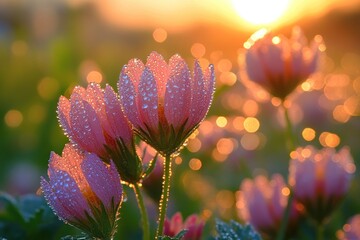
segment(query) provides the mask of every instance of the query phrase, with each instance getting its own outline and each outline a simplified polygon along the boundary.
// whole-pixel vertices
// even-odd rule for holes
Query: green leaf
[[[1,213],[0,214],[0,220],[7,221],[12,221],[22,223],[26,222],[25,221],[22,214],[21,213],[19,208],[18,208],[16,199],[14,198],[10,195],[4,192],[0,192],[0,202],[3,202],[5,206],[5,211]]]
[[[74,236],[68,235],[61,238],[61,240],[90,240],[95,239],[91,237],[84,233],[83,233],[80,235]]]
[[[159,240],[181,240],[185,235],[188,230],[186,229],[184,229],[180,231],[177,235],[173,237],[165,236],[161,236],[160,235]]]
[[[43,197],[31,194],[22,196],[15,198],[6,193],[0,192],[0,203],[3,203],[4,208],[0,213],[0,228],[1,236],[10,239],[37,239],[44,238],[48,239],[52,238],[62,223],[58,219],[47,204]]]
[[[231,220],[229,224],[217,219],[216,222],[216,227],[218,235],[218,236],[215,237],[215,240],[261,240],[261,236],[253,229],[251,225],[248,224],[244,226],[235,221]]]

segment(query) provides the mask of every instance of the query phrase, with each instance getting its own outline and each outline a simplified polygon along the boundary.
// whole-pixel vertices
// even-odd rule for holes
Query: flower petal
[[[128,64],[123,67],[121,74],[123,74],[127,75],[131,82],[133,83],[136,92],[138,90],[138,86],[140,82],[140,79],[145,67],[142,61],[138,59],[134,58],[136,59],[131,59],[128,63]]]
[[[146,66],[152,73],[156,82],[158,93],[160,97],[164,97],[165,95],[166,81],[167,83],[169,73],[168,66],[166,62],[160,54],[156,52],[152,52],[148,57],[147,59]]]
[[[99,84],[94,83],[90,83],[87,88],[86,91],[86,97],[82,99],[84,100],[91,105],[91,107],[94,111],[99,119],[101,123],[101,127],[107,132],[111,132],[111,129],[107,120],[106,112],[105,110],[105,106],[104,93]]]
[[[80,189],[84,189],[88,188],[88,185],[80,168],[81,163],[83,160],[84,156],[82,152],[81,152],[72,145],[70,144],[66,144],[62,152],[62,156],[60,156],[53,152],[51,152],[49,162],[49,169],[56,170],[61,170],[66,172],[74,178]],[[49,173],[49,177],[50,175],[50,171]]]
[[[66,97],[62,96],[60,96],[57,108],[57,113],[58,119],[60,126],[63,130],[66,136],[71,140],[72,140],[72,136],[73,134],[70,125],[70,102]]]
[[[148,123],[152,129],[157,129],[159,123],[158,118],[159,120],[158,113],[158,93],[156,83],[153,75],[149,68],[145,67],[145,69],[141,77],[141,80],[139,85],[139,89],[138,104],[140,112],[141,121],[144,123]]]
[[[140,120],[139,112],[138,108],[137,103],[138,92],[136,91],[137,87],[135,82],[130,79],[135,79],[134,77],[130,77],[131,74],[139,73],[135,71],[134,72],[130,74],[131,73],[126,73],[128,70],[127,66],[125,65],[120,75],[120,77],[118,83],[118,89],[120,97],[120,102],[123,110],[126,116],[129,120],[135,127],[139,127],[144,128],[143,124]]]
[[[66,221],[73,221],[74,219],[71,212],[67,208],[62,205],[49,183],[44,179],[46,178],[41,177],[41,183],[40,181],[42,191],[47,202],[51,208],[61,220]]]
[[[254,44],[254,49],[249,49],[246,54],[245,56],[246,66],[247,73],[249,78],[253,81],[259,84],[266,84],[267,79],[266,74],[263,68],[263,66],[257,53],[257,50]]]
[[[273,226],[274,222],[270,214],[264,194],[261,189],[269,188],[267,180],[264,177],[260,176],[255,179],[255,182],[247,179],[242,182],[241,189],[244,195],[246,207],[249,212],[250,219],[247,219],[250,223],[254,225],[257,229],[261,229],[262,227],[266,228],[270,226]]]
[[[71,101],[70,118],[71,126],[73,130],[76,143],[80,145],[84,150],[95,153],[101,156],[107,153],[104,148],[105,140],[102,130],[100,121],[94,110],[88,102],[82,100],[78,94],[72,94],[70,101]]]
[[[81,165],[81,168],[87,181],[89,184],[91,189],[97,196],[108,210],[111,210],[112,200],[114,197],[114,203],[117,204],[119,203],[122,195],[121,186],[119,189],[120,178],[117,172],[117,177],[112,171],[112,174],[108,174],[111,172],[109,170],[97,155],[88,153],[85,157]]]
[[[190,114],[189,121],[187,125],[188,128],[192,128],[198,124],[205,116],[210,106],[212,99],[214,88],[215,78],[213,65],[210,65],[204,74],[198,61],[195,61],[194,74],[194,79],[192,85],[192,100],[190,108]]]
[[[89,209],[90,209],[86,201],[74,179],[65,171],[49,169],[51,173],[50,180],[50,184],[56,197],[63,207],[64,208],[73,215],[74,218],[80,219],[84,219],[86,217],[85,210],[90,214]]]
[[[132,132],[130,126],[121,109],[120,101],[111,86],[107,85],[106,84],[105,91],[105,107],[107,118],[108,123],[111,130],[109,133],[113,138],[122,138],[125,142],[130,144],[132,140]]]
[[[174,55],[169,61],[170,73],[169,79],[166,85],[165,102],[165,115],[168,123],[173,125],[174,127],[178,127],[182,125],[189,115],[189,106],[191,102],[191,77],[190,72],[184,60],[178,55]]]

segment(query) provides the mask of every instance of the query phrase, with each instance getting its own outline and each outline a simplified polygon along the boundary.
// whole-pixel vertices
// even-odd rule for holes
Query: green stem
[[[286,231],[290,215],[292,202],[293,202],[293,192],[290,185],[288,187],[290,191],[290,193],[288,197],[288,200],[287,205],[284,212],[282,221],[281,222],[279,231],[276,237],[276,240],[281,240],[285,239]],[[294,150],[297,143],[297,140],[295,136],[293,131],[293,127],[290,119],[288,109],[284,104],[284,102],[282,102],[282,106],[284,111],[284,116],[286,123],[286,130],[289,143],[289,152],[293,151]]]
[[[290,215],[291,207],[293,199],[293,193],[291,189],[290,188],[290,193],[288,199],[287,205],[284,212],[279,231],[276,237],[276,240],[281,240],[285,239],[286,231]]]
[[[318,240],[323,240],[323,225],[324,224],[320,223],[317,225],[317,229],[316,238]]]
[[[148,215],[144,202],[142,194],[140,188],[139,184],[134,184],[133,187],[137,200],[140,211],[142,218],[143,236],[143,240],[149,240],[150,238],[149,222]]]
[[[288,108],[284,105],[284,101],[282,104],[282,106],[284,111],[284,115],[286,123],[286,132],[288,137],[289,145],[290,143],[289,148],[290,152],[294,150],[297,142],[297,140],[293,131],[293,127],[290,119],[289,114]]]
[[[167,206],[169,198],[170,183],[171,175],[171,158],[170,154],[166,154],[165,157],[164,171],[163,178],[162,193],[159,205],[159,210],[158,227],[156,233],[155,239],[159,239],[159,236],[163,235],[163,231],[166,214]]]

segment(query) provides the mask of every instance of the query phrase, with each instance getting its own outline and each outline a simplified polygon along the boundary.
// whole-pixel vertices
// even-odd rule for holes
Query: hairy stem
[[[288,200],[287,205],[284,211],[279,231],[276,237],[276,240],[281,240],[285,239],[286,231],[288,223],[290,217],[291,207],[293,200],[293,192],[291,186],[289,185],[288,187],[290,191],[290,193],[288,197]],[[295,136],[293,131],[293,127],[290,119],[288,110],[283,101],[282,105],[284,112],[284,116],[286,123],[286,131],[289,144],[289,152],[293,151],[294,150],[297,143],[297,140]]]
[[[143,237],[143,240],[150,240],[150,235],[149,222],[148,215],[144,202],[142,194],[140,188],[139,184],[134,184],[133,187],[137,200],[138,205],[142,218]]]
[[[323,240],[323,225],[324,224],[320,223],[317,225],[317,229],[316,238],[318,240]]]
[[[170,153],[165,155],[165,160],[163,177],[162,192],[159,207],[159,212],[158,225],[156,233],[155,239],[159,239],[159,236],[163,235],[163,231],[166,214],[167,206],[169,198],[170,183],[171,175],[171,157]]]

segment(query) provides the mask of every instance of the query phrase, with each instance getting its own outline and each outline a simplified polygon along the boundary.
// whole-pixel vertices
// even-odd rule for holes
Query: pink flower
[[[360,214],[358,214],[354,216],[343,226],[343,231],[338,231],[337,235],[339,240],[356,240],[360,239]]]
[[[263,29],[253,34],[244,46],[248,49],[246,53],[246,70],[249,78],[253,81],[261,86],[274,96],[283,99],[293,91],[298,85],[304,81],[316,70],[320,53],[319,46],[322,41],[320,35],[315,38],[311,46],[307,46],[305,37],[299,28],[294,28],[292,34],[292,38],[288,39],[283,36],[275,36]]]
[[[103,239],[108,239],[114,235],[116,228],[117,213],[122,201],[122,188],[119,175],[112,160],[109,167],[94,154],[88,153],[83,153],[76,149],[71,144],[66,144],[63,150],[62,157],[52,152],[50,157],[48,173],[50,181],[47,181],[41,176],[41,187],[47,201],[55,213],[65,222],[77,227],[95,237]]]
[[[133,141],[133,136],[130,125],[127,120],[123,115],[118,97],[111,87],[107,84],[104,90],[98,84],[90,83],[86,89],[79,86],[75,87],[69,100],[63,96],[60,97],[58,105],[58,118],[61,126],[66,134],[72,142],[82,149],[88,152],[97,154],[103,160],[108,163],[111,158],[117,167],[124,181],[131,182],[137,182],[142,172],[140,160],[136,157]]]
[[[280,227],[280,224],[283,217],[284,211],[287,205],[289,189],[287,188],[281,175],[275,174],[270,181],[266,177],[259,175],[254,180],[244,179],[241,185],[241,194],[236,205],[241,206],[240,210],[240,214],[243,219],[253,225],[257,230],[270,237],[275,237]],[[294,234],[296,229],[295,227],[300,215],[299,209],[297,208],[296,203],[293,202],[289,218],[289,222],[287,228],[287,235]]]
[[[195,214],[191,215],[183,222],[183,220],[182,216],[180,212],[178,212],[173,215],[171,219],[165,219],[164,231],[164,235],[171,237],[175,236],[180,232],[185,229],[187,230],[186,234],[180,239],[187,240],[197,240],[201,239],[203,228],[205,223],[204,222],[199,216]]]
[[[337,153],[332,148],[325,148],[319,151],[310,146],[303,148],[299,148],[291,154],[292,158],[290,164],[289,171],[289,183],[293,186],[294,197],[305,206],[307,213],[319,223],[322,223],[331,212],[340,202],[347,192],[349,188],[351,177],[355,170],[355,166],[348,148],[343,148]]]
[[[163,155],[168,154],[172,154],[178,150],[186,139],[198,125],[205,116],[212,100],[215,79],[213,66],[211,65],[203,72],[198,61],[195,61],[194,74],[191,75],[187,65],[183,59],[178,55],[171,56],[168,65],[161,55],[153,51],[148,58],[145,66],[139,59],[132,59],[123,68],[121,72],[118,84],[121,104],[125,114],[134,127],[136,131],[143,140],[147,142]]]

